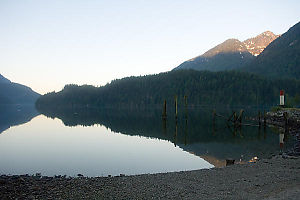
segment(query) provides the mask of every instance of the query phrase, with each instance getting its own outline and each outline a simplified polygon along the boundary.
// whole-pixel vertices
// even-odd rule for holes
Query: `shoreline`
[[[232,165],[221,168],[216,168],[188,171],[126,176],[124,175],[112,177],[72,177],[58,176],[52,177],[34,176],[18,175],[12,176],[0,175],[0,195],[1,199],[79,199],[85,198],[90,199],[260,199],[298,199],[300,196],[300,161],[299,157],[291,158],[285,158],[282,156],[274,156],[273,158],[260,160],[254,163],[240,164]]]

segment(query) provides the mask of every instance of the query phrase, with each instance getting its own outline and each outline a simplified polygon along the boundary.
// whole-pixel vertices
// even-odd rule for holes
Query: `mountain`
[[[300,79],[300,22],[292,27],[285,33],[268,45],[260,55],[250,63],[242,69],[243,71],[250,72],[262,75],[271,78],[291,78]]]
[[[182,69],[193,69],[197,70],[222,71],[227,70],[238,69],[248,64],[253,60],[254,60],[255,56],[259,55],[263,50],[271,42],[278,37],[278,36],[269,31],[267,31],[253,38],[248,39],[243,42],[236,39],[229,39],[213,48],[203,54],[199,56],[189,60],[176,67],[175,70]]]
[[[37,99],[40,95],[32,90],[32,89],[26,86],[16,83],[12,82],[0,74],[0,104],[34,104]]]
[[[279,35],[275,35],[275,34],[269,31],[267,31],[253,38],[248,39],[243,42],[245,45],[247,49],[252,55],[257,56],[273,41],[279,37]]]

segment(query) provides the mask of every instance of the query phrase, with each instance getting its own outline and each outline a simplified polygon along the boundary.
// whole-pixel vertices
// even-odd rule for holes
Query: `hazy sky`
[[[127,76],[152,74],[170,70],[186,60],[199,55],[218,44],[229,38],[235,38],[242,40],[255,36],[267,30],[280,34],[284,33],[292,26],[300,21],[300,0],[253,0],[249,1],[233,0],[220,1],[208,0],[115,0],[0,0],[0,73],[12,81],[24,84],[42,94],[52,91],[59,91],[67,83],[103,85],[114,79]]]

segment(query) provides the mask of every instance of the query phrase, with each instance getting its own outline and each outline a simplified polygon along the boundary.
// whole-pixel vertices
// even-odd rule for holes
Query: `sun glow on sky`
[[[300,2],[296,0],[276,1],[263,0],[243,1],[230,0],[226,1],[182,0],[162,0],[145,1],[139,0],[117,1],[85,0],[87,1],[71,0],[62,1],[58,0],[41,1],[35,0],[0,0],[0,73],[12,81],[23,84],[42,94],[55,90],[59,91],[67,83],[103,85],[114,79],[128,76],[158,73],[171,70],[186,60],[202,54],[209,49],[229,38],[235,38],[242,40],[255,36],[267,30],[281,35],[300,20]]]

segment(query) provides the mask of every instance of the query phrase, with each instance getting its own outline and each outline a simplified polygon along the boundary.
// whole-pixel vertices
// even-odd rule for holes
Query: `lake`
[[[217,118],[213,124],[212,117],[212,108],[206,107],[179,110],[178,120],[175,120],[173,111],[168,111],[167,120],[161,118],[162,109],[93,109],[89,108],[71,109],[52,109],[41,111],[43,114],[38,113],[33,106],[19,106],[0,106],[0,155],[1,159],[0,174],[33,174],[40,173],[47,176],[60,175],[75,176],[80,173],[86,176],[129,175],[190,170],[224,166],[228,157],[240,162],[246,162],[254,157],[265,158],[284,150],[279,145],[279,132],[275,129],[246,126],[236,130],[222,118]],[[239,112],[239,108],[222,108],[216,110],[225,116],[229,116],[234,110]],[[257,115],[257,109],[245,109],[245,116]],[[293,141],[285,139],[285,144],[283,148],[288,148]]]

